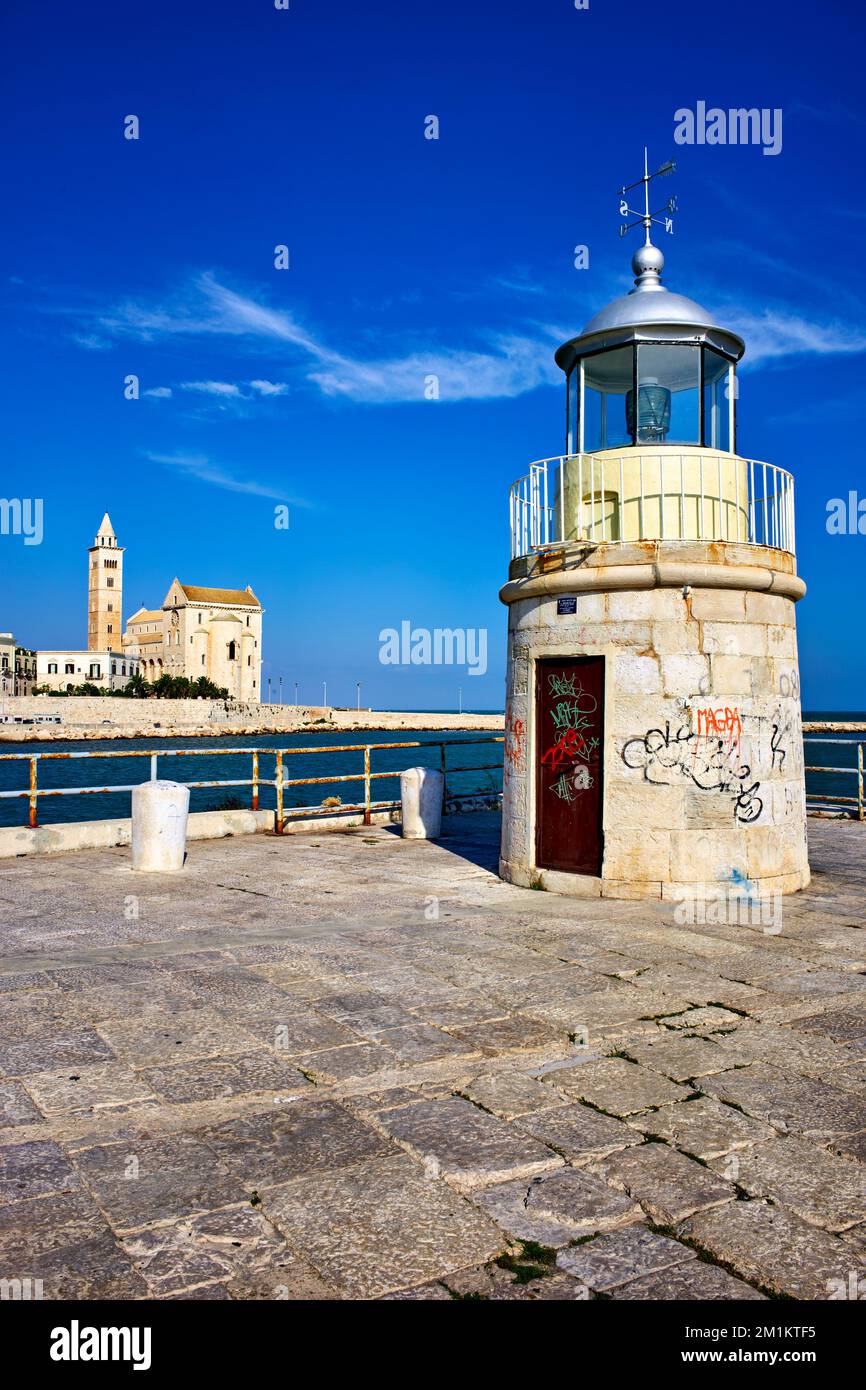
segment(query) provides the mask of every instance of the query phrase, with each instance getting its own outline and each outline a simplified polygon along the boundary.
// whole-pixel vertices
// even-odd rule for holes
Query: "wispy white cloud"
[[[147,340],[178,334],[247,336],[263,342],[290,345],[306,361],[305,376],[327,396],[344,397],[357,402],[392,403],[424,400],[429,377],[437,377],[440,399],[453,401],[517,396],[544,384],[559,384],[561,377],[551,360],[551,342],[517,335],[490,335],[487,350],[437,348],[375,359],[351,357],[328,348],[286,310],[275,309],[220,283],[212,273],[200,274],[186,292],[164,307],[149,308],[126,302],[100,320],[102,328],[117,335]],[[262,396],[281,394],[289,387],[284,383],[264,383],[259,380],[248,384]],[[221,383],[189,383],[187,387],[219,394]]]
[[[151,462],[174,469],[185,475],[228,491],[268,498],[303,506],[310,505],[298,499],[287,498],[284,492],[249,478],[241,478],[222,465],[215,463],[205,455],[185,452],[163,453],[145,450],[145,455]]]
[[[180,389],[187,391],[222,397],[239,398],[242,394],[241,389],[237,384],[218,381],[193,381],[180,383]]]
[[[753,366],[794,356],[809,355],[825,356],[858,354],[866,351],[866,333],[843,323],[834,321],[819,322],[782,310],[768,308],[758,313],[746,309],[728,308],[722,321],[745,339],[747,345],[746,364]]]
[[[436,378],[440,401],[511,399],[544,385],[559,386],[563,378],[552,360],[552,348],[570,333],[548,323],[527,324],[522,332],[481,334],[478,346],[413,348],[399,354],[367,357],[334,351],[286,309],[278,309],[231,288],[210,272],[199,275],[166,305],[149,307],[127,302],[98,320],[97,330],[147,341],[174,335],[221,335],[247,338],[259,348],[290,350],[289,364],[300,368],[306,380],[327,396],[362,403],[384,404],[423,401],[430,395],[430,378]],[[824,320],[781,307],[753,309],[746,300],[722,311],[719,318],[747,340],[749,366],[765,365],[802,355],[852,354],[866,351],[866,333],[840,320]],[[246,382],[197,381],[181,383],[178,389],[208,395],[240,408],[243,402],[286,394],[290,384],[257,378]]]
[[[249,382],[249,387],[262,396],[280,396],[286,394],[290,389],[288,383],[280,382],[272,382],[268,380],[258,379],[254,379]]]
[[[148,388],[141,393],[145,396],[160,399],[167,399],[173,396],[172,388],[165,386],[160,386],[153,388]]]
[[[79,346],[89,351],[108,351],[112,346],[111,342],[95,333],[77,333],[72,335],[72,340]]]

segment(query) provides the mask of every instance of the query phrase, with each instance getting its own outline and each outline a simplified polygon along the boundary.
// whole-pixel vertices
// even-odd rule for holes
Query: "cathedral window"
[[[228,645],[228,659],[233,662],[236,658],[236,644],[234,641],[230,641]]]

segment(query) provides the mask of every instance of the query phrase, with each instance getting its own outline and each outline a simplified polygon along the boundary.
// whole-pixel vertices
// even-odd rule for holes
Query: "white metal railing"
[[[510,493],[511,559],[566,543],[624,543],[642,540],[679,540],[724,541],[772,547],[795,554],[794,490],[793,475],[775,465],[716,452],[681,453],[659,449],[651,454],[632,451],[617,456],[585,454],[564,456],[532,462],[529,473],[513,484]]]

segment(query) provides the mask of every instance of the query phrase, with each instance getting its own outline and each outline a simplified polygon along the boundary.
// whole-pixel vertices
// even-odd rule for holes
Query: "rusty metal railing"
[[[849,747],[853,745],[856,749],[856,761],[853,766],[843,767],[805,764],[804,769],[806,774],[838,775],[856,778],[856,796],[850,796],[829,792],[807,793],[807,811],[833,810],[844,811],[856,816],[859,821],[866,821],[866,795],[864,791],[864,772],[866,768],[864,749],[866,742],[866,724],[852,723],[838,724],[810,721],[803,724],[804,742],[804,752],[813,744],[829,744],[835,747]],[[835,728],[840,730],[835,736],[819,736]],[[841,737],[840,733],[855,733],[862,731],[859,737]]]
[[[372,801],[372,784],[374,780],[399,777],[402,769],[372,771],[372,755],[376,750],[418,748],[439,750],[440,768],[445,777],[445,804],[493,793],[448,793],[448,777],[458,773],[502,771],[502,762],[464,767],[447,767],[447,747],[504,743],[504,736],[488,735],[479,738],[313,746],[293,748],[212,748],[144,750],[101,750],[97,751],[0,754],[0,762],[29,762],[29,788],[0,791],[1,799],[27,798],[29,805],[29,826],[38,827],[38,801],[39,797],[87,795],[129,792],[142,783],[62,787],[39,787],[39,763],[51,761],[93,760],[111,758],[150,758],[150,780],[158,779],[158,758],[178,757],[248,756],[252,758],[250,778],[200,780],[183,783],[191,789],[234,787],[251,787],[251,810],[258,810],[260,787],[274,787],[276,795],[275,832],[283,833],[287,820],[284,795],[286,788],[364,782],[364,799],[360,803],[293,807],[290,812],[298,819],[337,813],[363,813],[365,826],[370,824],[373,811],[397,809],[399,800]],[[285,759],[290,757],[355,752],[362,753],[362,772],[303,778],[285,778]],[[261,776],[260,761],[261,756],[274,756],[275,770],[273,779]]]

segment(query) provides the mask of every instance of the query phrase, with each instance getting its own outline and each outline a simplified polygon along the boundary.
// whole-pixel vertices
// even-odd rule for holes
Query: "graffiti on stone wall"
[[[742,723],[738,707],[724,707],[716,708],[699,708],[696,712],[696,732],[698,737],[710,737],[723,738],[731,745],[739,745],[742,734]]]
[[[556,733],[555,742],[548,747],[541,758],[542,765],[559,775],[550,788],[561,800],[574,801],[581,792],[593,787],[593,780],[586,766],[598,747],[598,739],[589,732],[593,726],[592,716],[598,711],[596,697],[584,690],[576,674],[568,676],[551,673],[548,677],[548,689],[555,702],[549,710]]]
[[[739,822],[748,824],[758,820],[764,806],[759,794],[761,783],[752,779],[750,767],[740,762],[738,737],[735,742],[727,733],[723,736],[694,732],[686,724],[673,731],[669,720],[663,727],[648,730],[645,735],[627,740],[622,752],[622,760],[628,768],[643,770],[645,781],[668,786],[683,777],[701,790],[731,797],[734,816]]]
[[[559,780],[552,785],[551,790],[563,801],[572,802],[576,800],[580,792],[592,788],[594,784],[594,779],[585,765],[580,765],[560,774]]]
[[[513,718],[507,712],[506,719],[504,757],[506,765],[515,771],[519,771],[523,759],[524,737],[524,725],[522,720]]]

